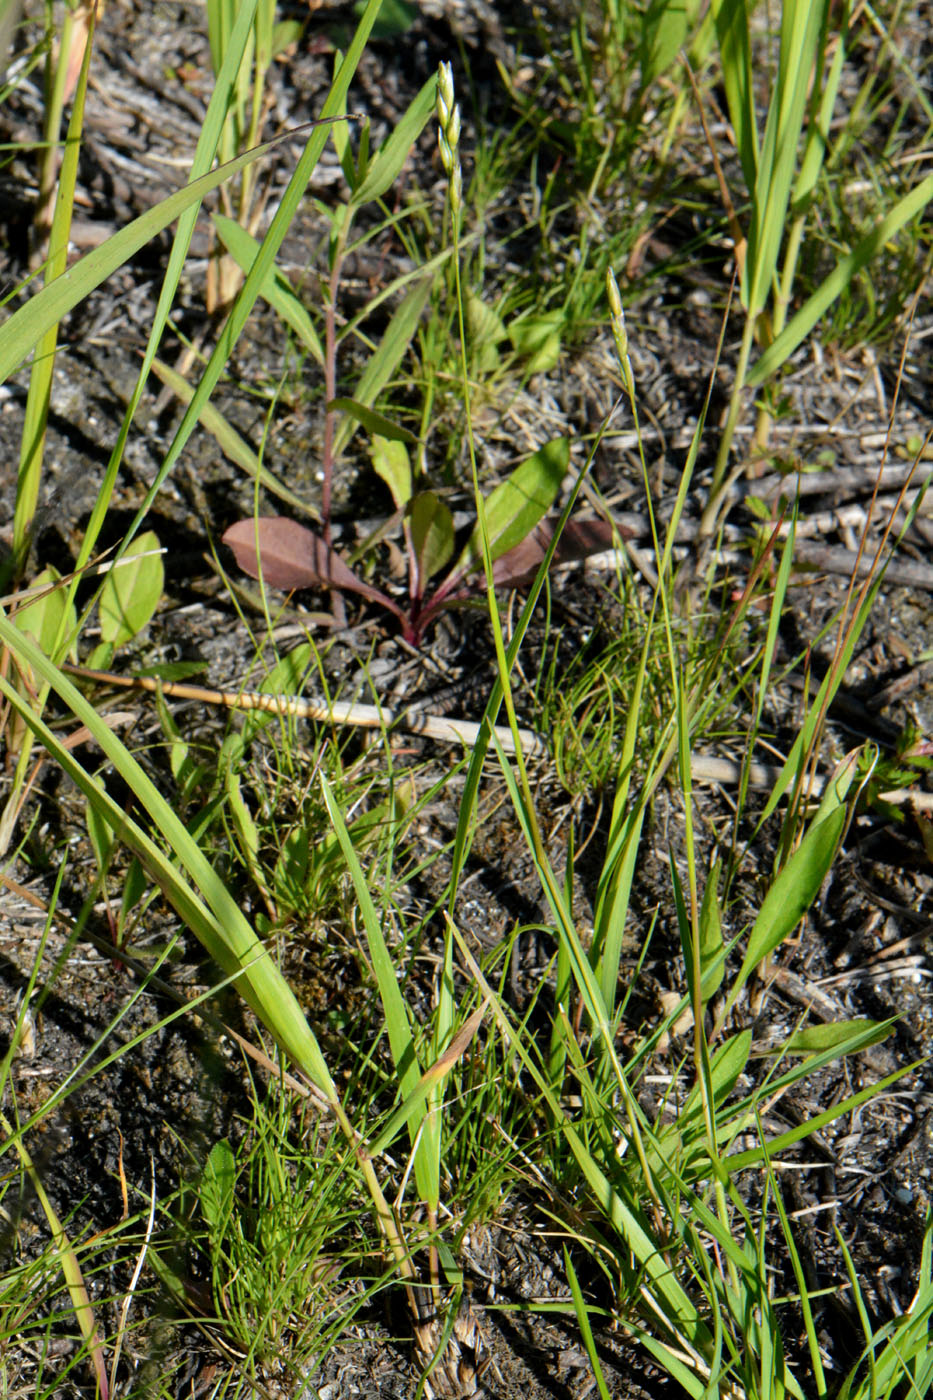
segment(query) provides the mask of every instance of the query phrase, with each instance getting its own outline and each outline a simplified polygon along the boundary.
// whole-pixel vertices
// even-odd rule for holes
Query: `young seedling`
[[[404,462],[397,451],[393,453],[397,468],[391,486],[404,532],[409,574],[407,603],[364,580],[335,549],[309,529],[286,518],[275,516],[240,520],[228,529],[222,539],[233,551],[240,569],[268,584],[287,589],[318,587],[359,594],[395,616],[408,643],[418,646],[427,628],[445,608],[464,604],[484,589],[481,525],[477,522],[452,568],[435,587],[430,583],[448,564],[455,550],[455,531],[451,511],[431,490],[411,494],[411,476],[403,443],[391,443],[393,449],[403,448]],[[498,585],[511,586],[528,576],[528,553],[522,547],[555,501],[569,462],[569,443],[559,438],[542,447],[493,490],[485,504],[486,525]]]

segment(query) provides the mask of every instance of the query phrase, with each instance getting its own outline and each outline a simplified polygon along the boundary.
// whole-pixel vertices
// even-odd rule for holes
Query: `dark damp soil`
[[[155,984],[111,956],[108,901],[119,900],[120,870],[101,893],[80,799],[48,765],[39,777],[0,896],[0,1030],[8,1038],[34,965],[39,964],[33,1037],[12,1065],[1,1107],[20,1122],[40,1114],[27,1145],[46,1192],[74,1238],[114,1232],[92,1290],[107,1336],[114,1332],[134,1250],[120,1244],[126,1182],[134,1214],[150,1194],[169,1202],[250,1109],[241,1055],[213,1014],[177,1014],[179,1003],[208,989],[217,975],[164,906],[150,907],[139,959],[179,938]],[[767,1126],[779,1132],[909,1065],[902,1079],[788,1154],[782,1181],[809,1287],[827,1289],[845,1278],[834,1229],[847,1241],[876,1325],[910,1306],[930,1199],[933,1021],[929,950],[932,890],[928,829],[908,807],[859,815],[800,935],[737,1011],[763,1049],[781,1042],[800,1019],[897,1018],[891,1037],[871,1051],[817,1075],[774,1107]],[[98,35],[81,172],[81,243],[88,248],[178,186],[194,148],[210,88],[210,59],[198,6],[109,4]],[[780,643],[785,664],[807,652],[817,681],[831,663],[834,634],[824,635],[850,581],[833,567],[853,538],[840,509],[868,501],[885,439],[899,348],[800,355],[784,386],[793,409],[774,427],[781,457],[814,466],[831,449],[834,477],[801,510],[826,554],[795,577]],[[59,349],[48,436],[48,477],[31,563],[69,569],[103,479],[153,314],[168,244],[158,239],[68,317]],[[479,1381],[463,1377],[463,1392],[542,1400],[590,1395],[594,1381],[571,1308],[561,1249],[549,1243],[545,1201],[530,1188],[465,1239],[461,1257],[486,1360]],[[166,592],[157,616],[120,666],[198,659],[208,684],[236,686],[255,660],[251,638],[209,558],[225,527],[254,508],[254,485],[198,431],[148,517],[166,549]],[[726,396],[736,344],[715,355],[728,278],[722,267],[665,276],[668,244],[647,241],[628,333],[659,515],[668,514],[689,440],[714,376],[713,421]],[[494,66],[538,61],[529,7],[425,3],[405,39],[373,42],[351,98],[381,139],[441,59],[452,58],[464,104],[464,152],[470,152],[479,108],[491,122],[513,121]],[[889,751],[909,725],[928,738],[933,717],[930,594],[895,580],[883,584],[827,731],[825,765],[865,741]],[[323,386],[311,361],[289,374],[293,351],[269,308],[258,308],[213,401],[293,492],[318,500]],[[479,953],[512,939],[506,994],[519,1016],[527,1010],[555,952],[538,928],[548,911],[504,789],[491,778],[455,921]],[[482,616],[465,613],[440,624],[414,658],[373,612],[357,609],[344,632],[327,631],[328,684],[353,691],[369,676],[384,697],[433,696],[456,684],[454,711],[478,716],[494,678],[494,656]],[[548,375],[513,389],[478,435],[484,478],[547,438],[565,431],[582,466],[581,438],[604,420],[619,392],[609,336],[599,326]],[[655,929],[627,1017],[632,1037],[659,1020],[666,995],[683,992],[669,862],[684,866],[683,823],[676,796],[662,789],[649,816],[626,935],[626,966],[633,971],[649,927]],[[328,1399],[415,1395],[419,1378],[404,1324],[378,1299],[362,1308],[322,1364],[303,1379],[269,1373],[261,1393]],[[122,1394],[206,1395],[231,1362],[209,1329],[171,1327],[176,1313],[153,1275],[145,1275],[146,1326],[126,1348]],[[537,723],[535,678],[546,665],[610,643],[622,625],[612,575],[579,566],[555,581],[550,626],[534,625],[523,657],[522,720]],[[284,952],[286,968],[325,1043],[335,1008],[364,1023],[369,995],[337,911],[323,911]],[[533,773],[545,838],[556,869],[563,869],[570,829],[578,849],[574,912],[587,929],[611,808],[611,791],[571,796],[545,761]],[[289,128],[317,111],[350,8],[316,7],[305,38],[272,72],[272,127]],[[118,540],[157,472],[181,415],[154,383],[130,435],[104,546]],[[443,892],[462,781],[451,757],[414,738],[407,753],[428,780],[451,776],[421,820],[424,847],[441,853],[407,888],[412,908],[431,910]],[[0,1227],[0,1260],[9,1272],[46,1246],[46,1219],[9,1153]],[[34,174],[26,156],[12,158],[0,181],[4,282],[24,277]],[[643,486],[630,423],[601,443],[592,477],[614,510],[640,518]],[[603,1328],[596,1340],[611,1395],[656,1398],[677,1392],[618,1332]],[[750,841],[726,936],[749,920],[773,865],[775,824],[753,830],[758,797],[750,802],[738,839]],[[26,380],[21,373],[0,390],[0,533],[12,519]],[[340,473],[336,536],[354,540],[357,523],[389,512],[361,451]],[[183,336],[211,340],[202,291],[209,243],[201,227],[163,359],[178,359]],[[920,318],[890,436],[893,458],[928,427]],[[324,266],[325,222],[308,200],[283,251],[283,269],[313,292]],[[121,699],[134,744],[165,791],[172,791],[162,726],[150,696]],[[820,1303],[820,1342],[835,1376],[852,1362],[860,1330],[845,1291]],[[366,297],[405,268],[403,247],[388,236],[350,272],[348,295]],[[185,740],[210,755],[237,722],[185,702],[172,711]],[[42,108],[39,87],[27,82],[0,111],[0,140],[34,140]],[[7,1331],[0,1346],[16,1394],[37,1386],[39,1343]],[[780,748],[800,714],[804,669],[798,665],[778,687],[768,724]],[[730,793],[705,787],[696,796],[703,856],[731,823]],[[406,175],[440,214],[443,186],[429,126]],[[57,1394],[92,1394],[88,1368],[66,1369],[75,1350],[68,1325],[49,1365],[63,1367]],[[301,149],[298,139],[280,144],[264,173],[272,207]],[[925,565],[931,533],[927,516],[907,533],[901,558]],[[324,201],[342,178],[331,153],[311,192]],[[233,997],[216,1009],[233,1030],[254,1030]],[[736,506],[723,547],[737,551],[749,520]],[[490,213],[489,258],[515,256],[494,234],[507,209]],[[417,972],[409,994],[429,1010],[432,974]],[[657,1063],[670,1076],[686,1048],[674,1038]],[[325,601],[311,598],[284,615],[296,628]],[[47,931],[45,907],[67,856],[55,919]],[[752,1212],[760,1205],[761,1179],[738,1181]],[[75,1073],[82,1082],[46,1112],[49,1097]],[[733,552],[723,567],[740,580],[749,558]],[[261,913],[258,893],[240,878],[245,909]],[[716,433],[698,467],[699,494],[710,468]],[[269,422],[270,388],[289,382]],[[730,607],[729,582],[712,607]]]

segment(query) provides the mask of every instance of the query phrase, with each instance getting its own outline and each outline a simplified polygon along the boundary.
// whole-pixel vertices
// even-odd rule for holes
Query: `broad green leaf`
[[[299,42],[306,26],[300,20],[284,20],[276,23],[273,30],[271,49],[274,58],[284,54],[286,50]]]
[[[434,73],[415,97],[386,140],[375,154],[360,185],[353,193],[351,203],[357,206],[381,198],[398,177],[415,143],[435,110],[437,79]],[[386,8],[384,3],[378,24]],[[418,13],[412,5],[411,10]]]
[[[410,0],[382,0],[377,19],[373,31],[374,39],[393,39],[397,40],[411,29],[418,17],[418,6]],[[363,11],[363,0],[356,0],[353,11],[358,15]]]
[[[427,581],[443,568],[449,561],[453,553],[455,534],[452,515],[445,503],[432,492],[422,492],[415,496],[411,504],[410,525],[412,550],[417,564],[417,590],[420,597]]]
[[[810,827],[796,850],[779,873],[765,897],[749,938],[747,950],[739,973],[729,995],[729,1006],[733,1004],[741,987],[761,961],[777,948],[794,930],[815,899],[835,857],[847,818],[846,809],[840,806],[826,818]]]
[[[300,643],[276,662],[268,671],[258,688],[263,694],[300,696],[307,682],[308,675],[314,668],[317,658],[316,650],[308,643]],[[254,710],[244,717],[243,732],[248,740],[261,730],[282,722],[279,716]]]
[[[374,470],[389,488],[394,503],[397,509],[405,509],[412,497],[412,477],[409,453],[404,442],[386,438],[377,434],[373,437],[370,447],[370,455]]]
[[[508,336],[507,328],[496,311],[485,303],[479,295],[471,291],[466,293],[465,308],[465,318],[470,351],[471,363],[478,372],[493,372],[498,366],[501,359],[498,347]]]
[[[508,332],[504,323],[498,313],[475,292],[468,290],[465,300],[465,312],[466,326],[471,342],[476,343],[497,345],[507,338]]]
[[[493,490],[485,503],[485,519],[491,557],[494,561],[523,540],[550,508],[556,498],[569,463],[569,441],[560,437],[546,444],[516,469],[507,480]],[[445,593],[453,582],[483,567],[482,528],[477,522],[445,588]]]
[[[526,317],[509,325],[508,335],[516,352],[527,358],[526,369],[529,373],[547,372],[555,367],[558,361],[561,347],[560,333],[565,323],[564,312],[553,312],[537,316]]]
[[[100,594],[99,607],[101,638],[115,648],[125,644],[140,632],[151,620],[163,591],[164,572],[158,539],[154,532],[148,531],[138,535],[130,549],[107,575]]]
[[[234,1153],[228,1142],[222,1139],[213,1146],[202,1171],[198,1196],[201,1210],[214,1238],[218,1238],[224,1231],[233,1207],[236,1170]]]
[[[302,345],[307,349],[318,364],[323,365],[324,357],[322,345],[309,315],[286,275],[277,266],[267,273],[261,285],[259,294],[292,330]],[[234,220],[215,212],[212,216],[214,226],[224,246],[244,273],[248,274],[259,251],[261,244]]]
[[[50,589],[40,597],[18,608],[12,619],[15,626],[21,631],[34,639],[46,655],[51,655],[66,637],[73,635],[77,627],[77,616],[74,608],[68,601],[68,594],[64,587],[53,587],[62,577],[54,567],[50,566],[41,571],[32,582],[31,587]]]

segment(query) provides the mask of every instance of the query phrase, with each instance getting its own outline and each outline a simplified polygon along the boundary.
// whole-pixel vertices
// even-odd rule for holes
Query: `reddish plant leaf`
[[[363,580],[346,564],[340,555],[309,529],[285,517],[272,516],[238,521],[225,532],[222,540],[234,553],[238,566],[251,577],[260,578],[259,559],[261,559],[263,581],[268,585],[286,590],[314,587],[353,591],[398,613],[397,607],[386,595]]]
[[[553,538],[558,521],[555,516],[541,522],[518,544],[494,562],[493,569],[494,580],[498,587],[518,587],[534,579]],[[610,523],[601,519],[569,520],[562,533],[552,558],[553,565],[575,562],[613,548],[614,537],[630,533],[623,528],[614,530]]]

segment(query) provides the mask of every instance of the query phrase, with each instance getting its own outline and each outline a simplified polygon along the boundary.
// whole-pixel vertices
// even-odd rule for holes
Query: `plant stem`
[[[725,424],[723,430],[707,502],[701,518],[699,533],[700,538],[708,537],[713,531],[718,512],[719,500],[725,481],[732,444],[742,405],[742,398],[755,332],[755,319],[747,315],[743,332],[743,337]]]

